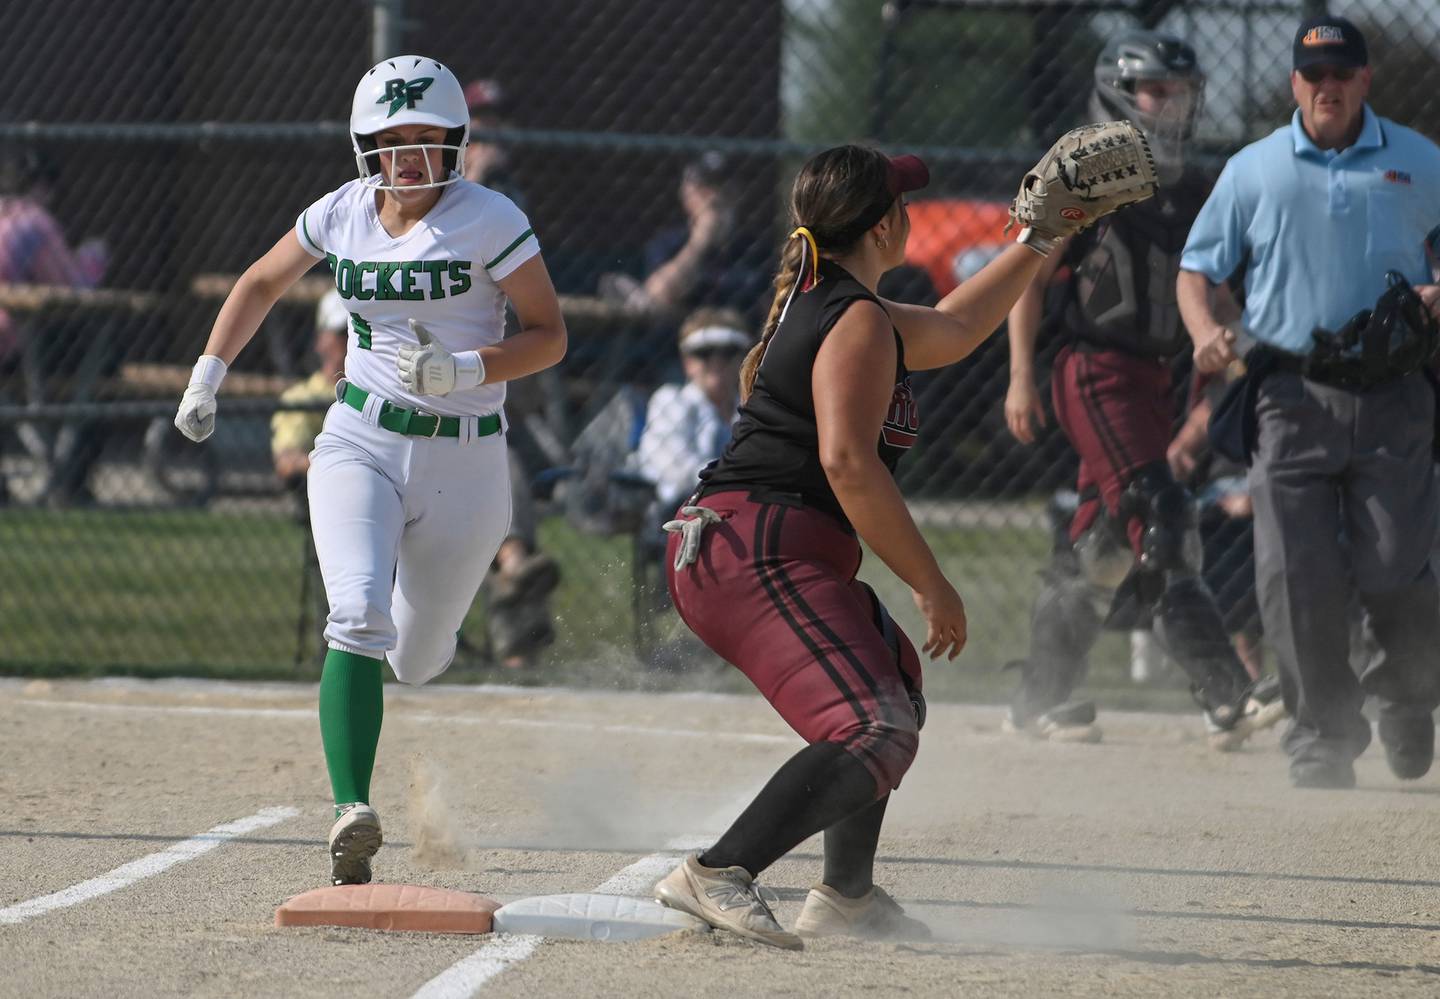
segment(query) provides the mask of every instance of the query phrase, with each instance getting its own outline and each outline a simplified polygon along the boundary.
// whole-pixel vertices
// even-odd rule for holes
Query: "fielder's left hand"
[[[485,376],[484,365],[478,351],[466,351],[453,355],[435,341],[424,326],[414,319],[409,319],[409,328],[418,341],[417,345],[402,345],[397,352],[397,370],[402,385],[409,391],[419,395],[444,396],[454,391],[473,388],[483,383]]]

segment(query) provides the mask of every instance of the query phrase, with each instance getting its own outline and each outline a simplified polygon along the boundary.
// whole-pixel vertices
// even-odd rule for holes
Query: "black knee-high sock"
[[[824,872],[823,883],[848,898],[860,898],[873,887],[873,870],[879,835],[889,798],[888,794],[866,808],[824,829]]]
[[[877,786],[869,771],[839,744],[825,742],[809,745],[786,762],[714,846],[699,856],[699,862],[708,867],[740,866],[755,877],[810,836],[873,804]]]

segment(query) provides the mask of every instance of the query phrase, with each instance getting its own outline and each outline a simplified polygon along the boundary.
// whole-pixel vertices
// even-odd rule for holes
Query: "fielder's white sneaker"
[[[340,814],[331,828],[329,836],[329,850],[332,862],[332,881],[333,885],[367,884],[372,880],[371,859],[383,843],[380,821],[375,810],[366,803],[350,803],[339,806]]]
[[[809,892],[796,923],[796,933],[802,937],[849,936],[880,940],[928,940],[933,935],[926,924],[905,914],[903,908],[881,888],[873,887],[866,895],[853,899],[846,897],[827,885],[817,884]]]
[[[728,930],[753,940],[783,949],[802,950],[804,945],[798,936],[783,929],[759,893],[752,877],[742,867],[710,868],[699,864],[696,853],[692,855],[654,887],[654,896],[662,903],[700,918],[715,928]]]

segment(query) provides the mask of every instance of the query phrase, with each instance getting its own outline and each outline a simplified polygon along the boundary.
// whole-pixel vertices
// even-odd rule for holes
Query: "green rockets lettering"
[[[472,287],[471,270],[473,262],[466,260],[384,261],[354,261],[329,254],[327,260],[334,275],[336,288],[342,298],[363,301],[412,301],[435,300],[465,293]]]

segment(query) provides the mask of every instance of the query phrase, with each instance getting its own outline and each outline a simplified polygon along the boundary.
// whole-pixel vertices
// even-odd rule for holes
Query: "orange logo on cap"
[[[1301,41],[1303,46],[1310,47],[1340,44],[1344,44],[1344,39],[1342,29],[1336,26],[1317,26],[1308,31]]]

